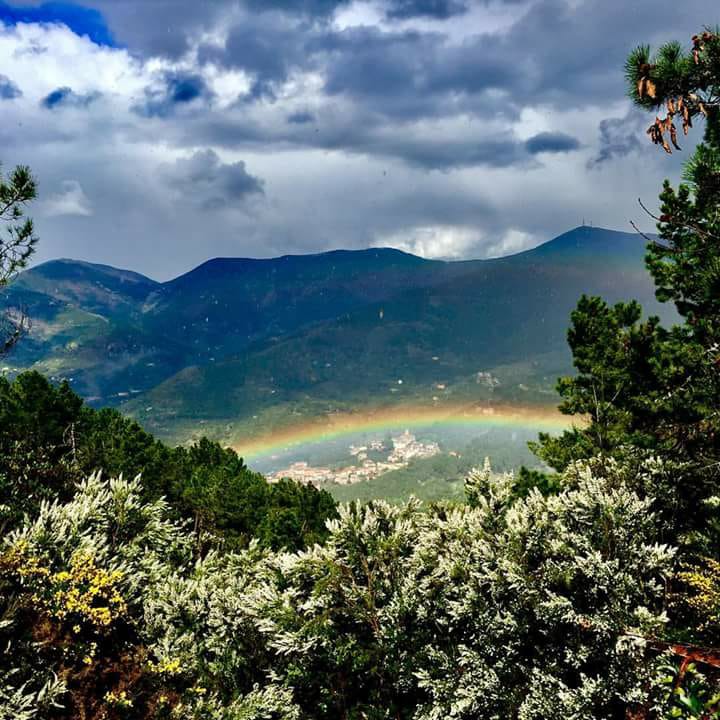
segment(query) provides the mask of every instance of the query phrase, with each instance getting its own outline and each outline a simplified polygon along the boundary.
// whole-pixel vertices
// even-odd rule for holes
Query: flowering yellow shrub
[[[51,594],[50,598],[44,598],[47,609],[61,621],[71,616],[79,616],[80,620],[97,631],[105,630],[117,619],[126,613],[126,604],[118,589],[118,585],[122,579],[122,573],[118,570],[110,571],[97,567],[92,556],[78,553],[71,561],[69,571],[62,571],[49,576]]]
[[[703,558],[701,562],[693,565],[686,565],[684,570],[678,573],[679,580],[684,584],[688,591],[683,598],[684,602],[697,616],[700,623],[699,630],[720,630],[720,562],[711,558]]]
[[[0,567],[6,571],[15,574],[24,583],[31,583],[38,580],[43,581],[50,575],[50,570],[41,561],[37,556],[31,555],[28,549],[28,544],[24,539],[16,543],[5,552],[0,559]]]
[[[183,671],[180,659],[169,659],[155,663],[151,661],[147,664],[151,673],[171,677],[181,675]]]
[[[126,614],[127,610],[126,604],[119,590],[123,575],[119,570],[108,570],[97,566],[95,558],[87,553],[78,553],[73,556],[67,569],[54,572],[43,563],[42,559],[30,553],[25,542],[21,541],[11,548],[3,557],[3,564],[13,570],[22,584],[26,586],[36,607],[45,611],[55,620],[72,622],[71,629],[76,635],[87,629],[97,632],[106,632],[114,622]]]
[[[133,702],[125,690],[116,692],[110,691],[105,694],[104,699],[107,704],[112,707],[125,709],[133,707]]]

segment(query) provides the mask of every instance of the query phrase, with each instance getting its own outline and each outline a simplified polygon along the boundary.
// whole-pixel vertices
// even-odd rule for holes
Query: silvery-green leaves
[[[345,717],[472,720],[502,718],[611,718],[650,681],[642,638],[659,633],[666,621],[663,609],[664,583],[673,566],[674,550],[661,544],[651,496],[636,494],[637,474],[616,463],[595,463],[569,469],[561,493],[546,497],[533,490],[525,499],[514,499],[512,475],[495,476],[488,466],[468,478],[470,505],[426,507],[414,500],[400,507],[381,502],[342,507],[338,520],[330,521],[328,542],[298,553],[272,553],[253,545],[241,553],[212,553],[196,559],[186,528],[171,521],[164,503],[141,503],[138,481],[88,479],[69,503],[44,505],[38,519],[9,538],[7,544],[22,542],[57,569],[80,547],[109,567],[121,568],[137,632],[162,678],[187,689],[181,700],[184,716],[231,720],[316,720]],[[17,687],[22,687],[22,668],[17,668]]]

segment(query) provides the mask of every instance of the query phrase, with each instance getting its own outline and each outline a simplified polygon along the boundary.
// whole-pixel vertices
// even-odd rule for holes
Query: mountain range
[[[32,331],[6,361],[5,373],[33,367],[56,379],[65,379],[93,405],[116,405],[162,437],[181,441],[201,431],[229,440],[321,414],[366,405],[461,402],[555,404],[555,378],[572,370],[565,337],[570,313],[581,293],[601,295],[611,302],[636,298],[648,313],[672,321],[672,311],[655,300],[652,282],[644,266],[645,244],[639,235],[581,226],[529,251],[496,259],[457,261],[429,260],[388,248],[259,259],[216,258],[169,282],[160,283],[134,272],[73,260],[54,260],[24,271],[6,291],[1,303],[24,308],[32,320]]]

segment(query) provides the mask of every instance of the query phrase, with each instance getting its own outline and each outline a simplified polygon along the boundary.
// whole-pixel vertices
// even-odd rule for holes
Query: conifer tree
[[[27,264],[34,251],[38,240],[32,219],[25,217],[24,206],[36,198],[37,192],[36,182],[27,166],[17,166],[7,178],[0,175],[0,222],[5,225],[4,234],[0,234],[0,292]],[[6,353],[28,329],[28,318],[20,311],[13,312],[5,311],[0,314],[0,355]]]
[[[647,132],[651,141],[668,154],[680,149],[682,140],[696,124],[705,123],[704,138],[686,164],[681,185],[676,189],[666,180],[660,198],[660,214],[656,217],[658,237],[648,237],[646,264],[654,280],[658,301],[674,303],[681,321],[671,328],[662,327],[656,317],[644,320],[637,302],[610,307],[602,299],[583,297],[573,313],[569,339],[577,375],[558,381],[563,413],[585,416],[589,421],[555,439],[544,434],[532,449],[558,471],[574,460],[600,452],[614,454],[631,445],[684,463],[685,471],[677,475],[683,491],[672,511],[680,532],[706,529],[720,474],[720,34],[709,29],[694,37],[688,51],[676,42],[666,43],[653,56],[648,46],[640,46],[630,54],[625,67],[629,93],[635,104],[656,114]]]

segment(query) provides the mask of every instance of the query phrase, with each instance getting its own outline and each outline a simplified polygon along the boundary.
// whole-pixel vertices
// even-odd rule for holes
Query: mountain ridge
[[[489,263],[510,258],[519,258],[543,249],[555,249],[563,245],[565,240],[572,237],[577,241],[577,234],[583,232],[609,234],[626,239],[635,237],[638,245],[644,250],[643,238],[636,232],[630,233],[620,230],[584,225],[580,225],[555,237],[528,248],[504,255],[481,258],[428,258],[389,246],[382,246],[356,249],[342,248],[311,253],[290,253],[266,258],[246,256],[216,256],[208,258],[183,273],[164,281],[157,280],[139,271],[96,262],[65,257],[49,259],[28,268],[22,275],[34,272],[48,266],[59,265],[77,265],[123,273],[136,276],[146,281],[159,285],[167,285],[209,265],[226,263],[271,263],[279,261],[287,261],[300,258],[308,259],[348,255],[392,254],[414,259],[423,263],[450,264],[477,263]]]
[[[643,263],[645,248],[637,235],[581,226],[527,251],[498,258],[456,261],[427,260],[393,248],[342,250],[269,259],[213,258],[170,281],[159,283],[137,273],[85,262],[52,261],[26,271],[6,293],[11,303],[28,307],[36,327],[14,357],[16,370],[34,366],[56,379],[71,378],[74,388],[97,404],[119,405],[161,435],[171,435],[178,426],[246,418],[262,413],[324,412],[329,408],[372,400],[391,402],[410,399],[428,402],[476,398],[485,402],[513,399],[548,403],[555,374],[571,370],[565,339],[570,312],[582,292],[604,295],[610,301],[638,298],[652,314],[672,315],[654,299],[654,289]],[[500,385],[487,389],[474,380],[485,373],[504,376]]]

